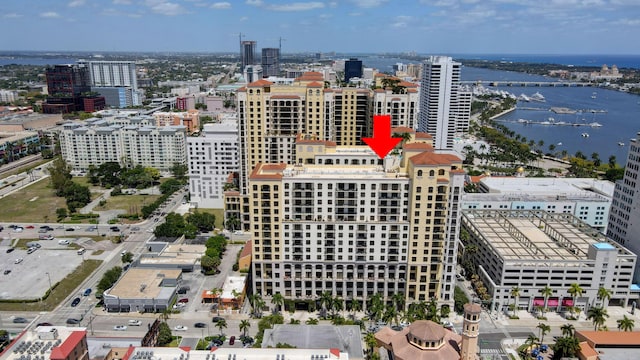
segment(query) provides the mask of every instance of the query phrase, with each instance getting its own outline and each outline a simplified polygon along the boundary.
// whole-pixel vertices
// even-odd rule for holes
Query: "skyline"
[[[640,3],[635,0],[549,0],[537,3],[524,0],[409,0],[274,1],[260,0],[233,1],[192,0],[25,0],[0,4],[0,29],[5,35],[0,51],[116,51],[235,52],[239,50],[239,34],[243,33],[243,40],[256,40],[258,49],[278,46],[278,38],[283,37],[282,52],[384,52],[518,54],[640,54],[640,50],[631,47],[627,39],[640,36]]]

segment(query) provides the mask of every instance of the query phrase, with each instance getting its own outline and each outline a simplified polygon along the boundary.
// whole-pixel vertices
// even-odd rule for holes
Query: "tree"
[[[219,314],[220,303],[221,301],[221,295],[223,291],[223,289],[221,288],[212,288],[210,291],[212,295],[216,300],[216,304],[217,304],[216,308],[218,311]]]
[[[171,330],[166,322],[161,322],[159,325],[158,332],[158,336],[157,340],[159,346],[164,346],[168,344],[172,341],[172,335]]]
[[[615,168],[616,166],[616,157],[615,155],[611,155],[608,160],[608,164],[611,169]]]
[[[580,348],[580,344],[578,339],[572,335],[568,337],[564,337],[558,338],[553,346],[553,353],[554,351],[553,360],[565,358],[572,358],[576,355]]]
[[[122,273],[122,267],[116,266],[105,272],[103,276],[96,287],[99,292],[103,292],[108,289],[112,287],[117,281]]]
[[[57,208],[56,211],[56,213],[58,221],[60,221],[67,217],[68,215],[67,209],[65,208]]]
[[[170,194],[174,192],[179,189],[183,185],[176,179],[170,179],[160,184],[159,189],[162,194]]]
[[[243,334],[246,338],[246,333],[248,329],[249,329],[251,325],[249,321],[245,319],[246,320],[241,320],[241,322],[239,324],[239,330],[244,333]]]
[[[401,312],[405,310],[405,294],[401,292],[397,292],[392,295],[391,298],[393,305],[396,307],[397,311]]]
[[[220,319],[216,324],[215,326],[219,329],[220,333],[220,335],[223,335],[223,329],[227,328],[227,324],[225,319]]]
[[[515,312],[517,309],[517,304],[521,289],[519,287],[515,286],[511,289],[510,293],[511,295],[514,299],[513,316],[515,317],[516,316]]]
[[[66,163],[62,157],[58,157],[53,161],[52,165],[47,168],[48,173],[49,171],[51,185],[56,192],[56,196],[61,196],[63,190],[66,183],[72,178],[71,173],[71,167]]]
[[[328,309],[332,308],[332,304],[333,298],[331,293],[332,292],[326,291],[320,294],[319,303],[322,309],[322,317],[325,318],[327,313]]]
[[[342,298],[338,297],[337,297],[332,300],[331,309],[332,307],[332,312],[334,312],[333,316],[335,316],[335,312],[341,313],[344,309],[344,301]]]
[[[603,287],[599,287],[597,294],[597,299],[603,302],[601,306],[603,307],[607,307],[608,305],[608,301],[611,297],[612,295],[612,291],[607,289]],[[605,302],[606,302],[606,306],[605,306]]]
[[[573,336],[575,331],[575,329],[574,325],[570,324],[565,324],[561,326],[561,329],[563,336]]]
[[[352,316],[352,320],[356,318],[356,313],[362,310],[362,304],[357,299],[353,299],[349,304],[349,310],[353,312]]]
[[[617,324],[618,324],[617,328],[621,331],[625,331],[625,332],[629,331],[633,331],[634,325],[634,320],[624,315],[622,319],[617,320]]]
[[[231,214],[227,219],[225,223],[225,225],[228,230],[235,231],[240,226],[240,222],[238,218],[235,215]]]
[[[377,344],[377,341],[374,334],[375,333],[369,332],[365,335],[364,341],[365,339],[365,343],[367,346],[369,354],[373,354],[374,351]]]
[[[284,303],[284,297],[278,292],[272,296],[271,302],[274,306],[274,309],[276,313],[279,313],[281,309],[281,307]]]
[[[579,297],[583,294],[584,290],[582,289],[578,283],[572,283],[567,291],[572,297],[573,302],[573,306],[572,309],[576,306],[576,302],[578,296]]]
[[[596,331],[602,327],[605,324],[606,320],[609,316],[607,313],[607,310],[601,307],[596,307],[594,306],[589,309],[587,313],[587,320],[592,320],[594,327],[594,331]]]
[[[261,317],[263,305],[264,303],[260,295],[258,294],[252,294],[249,298],[252,308],[252,313],[257,317]]]
[[[539,291],[544,298],[544,302],[542,310],[542,316],[544,317],[546,309],[547,309],[548,298],[553,294],[553,290],[547,285],[545,285],[545,287],[539,290]]]
[[[134,254],[130,252],[125,252],[125,253],[121,255],[121,259],[123,263],[130,263],[134,260],[133,259]]]
[[[186,222],[194,226],[201,232],[208,232],[214,229],[215,225],[215,219],[216,221],[215,215],[205,212],[201,212],[195,211],[194,213],[187,215]]]
[[[527,345],[527,348],[537,346],[538,342],[539,342],[539,338],[532,334],[529,334],[529,335],[526,341],[525,340],[525,345]]]
[[[543,323],[539,323],[537,326],[538,330],[539,328],[540,338],[540,343],[544,343],[544,336],[551,331],[551,327],[547,324]]]
[[[185,184],[186,182],[187,177],[186,176],[188,172],[188,167],[186,164],[182,164],[176,163],[170,169],[170,170],[173,175],[180,183]]]
[[[306,323],[304,324],[311,325],[318,325],[319,321],[317,318],[310,318],[304,322]]]

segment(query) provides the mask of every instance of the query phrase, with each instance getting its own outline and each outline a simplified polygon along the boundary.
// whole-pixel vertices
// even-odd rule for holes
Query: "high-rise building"
[[[251,83],[255,81],[257,81],[263,78],[263,69],[261,65],[248,65],[244,67],[243,75],[247,83]]]
[[[344,75],[345,73],[344,81],[348,83],[351,78],[362,78],[363,70],[362,61],[355,58],[350,58],[349,60],[345,61],[344,66]]]
[[[244,72],[244,68],[248,65],[256,65],[256,61],[257,41],[241,41],[241,55],[240,53],[242,69]]]
[[[254,242],[252,265],[254,292],[268,296],[279,293],[288,299],[299,300],[317,299],[319,295],[327,291],[348,301],[370,299],[375,294],[380,294],[386,302],[396,293],[404,294],[407,303],[435,298],[442,304],[452,305],[455,282],[455,266],[459,225],[459,204],[464,182],[462,160],[453,155],[433,152],[428,135],[411,132],[411,138],[404,146],[402,157],[389,157],[381,160],[366,146],[336,146],[335,142],[316,140],[300,134],[296,146],[296,164],[257,164],[249,176],[248,196],[250,211],[250,232]]]
[[[624,175],[623,179],[616,182],[611,206],[609,213],[609,217],[607,229],[607,236],[624,246],[636,254],[640,254],[640,205],[640,183],[637,178],[640,173],[640,133],[638,133],[635,139],[631,140],[627,157]],[[637,264],[634,270],[634,282],[640,281],[640,269]]]
[[[138,87],[136,65],[134,61],[107,61],[85,60],[78,60],[79,66],[87,68],[89,72],[89,79],[92,90],[106,96],[107,105],[121,107],[141,105],[144,94]],[[117,90],[118,100],[113,96]]]
[[[468,131],[468,125],[470,117],[471,93],[460,88],[460,74],[461,64],[453,61],[451,57],[441,56],[432,56],[423,63],[420,99],[420,107],[418,131],[430,133],[434,138],[434,148],[439,149],[453,149],[454,138],[456,133]]]
[[[262,61],[263,77],[276,76],[280,76],[280,48],[262,48]]]
[[[104,109],[105,104],[105,98],[86,94],[91,91],[89,73],[87,68],[83,66],[73,65],[56,65],[46,69],[46,78],[49,96],[43,106],[43,113],[67,113],[77,111],[92,111]]]
[[[406,127],[414,130],[416,126],[419,104],[419,93],[415,84],[403,82],[402,84],[412,85],[412,87],[407,86],[403,93],[394,93],[392,89],[375,89],[373,97],[373,110],[375,115],[391,115],[391,127]]]
[[[224,207],[224,200],[223,196],[224,186],[230,173],[239,172],[238,141],[238,126],[235,117],[217,123],[204,125],[202,133],[199,137],[187,137],[187,156],[189,168],[189,185],[192,203],[196,203],[201,208],[213,208],[220,209]]]

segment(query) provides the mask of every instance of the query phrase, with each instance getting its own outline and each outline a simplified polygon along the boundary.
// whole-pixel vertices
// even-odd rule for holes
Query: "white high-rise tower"
[[[434,145],[435,149],[452,149],[454,137],[457,132],[464,132],[468,130],[471,98],[470,93],[460,89],[460,72],[461,64],[453,61],[451,57],[441,56],[431,56],[423,65],[420,99],[420,110],[418,126],[418,131],[428,133],[433,136]]]

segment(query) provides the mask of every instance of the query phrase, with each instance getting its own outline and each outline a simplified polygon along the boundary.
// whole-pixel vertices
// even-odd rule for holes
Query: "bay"
[[[11,58],[4,57],[0,57],[0,66],[10,65],[14,64],[19,65],[27,65],[44,66],[48,65],[71,64],[75,64],[78,59],[66,58],[48,58],[26,57],[9,57]]]

